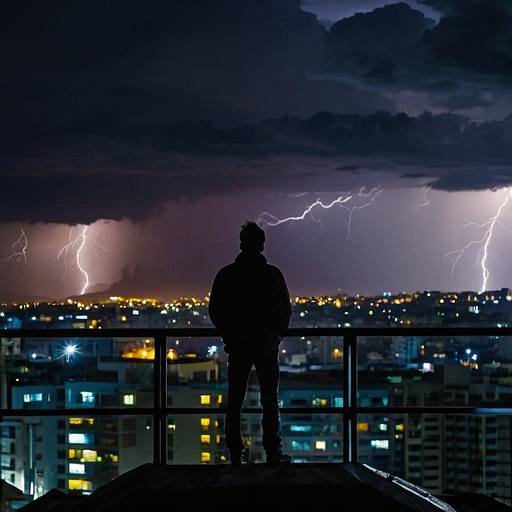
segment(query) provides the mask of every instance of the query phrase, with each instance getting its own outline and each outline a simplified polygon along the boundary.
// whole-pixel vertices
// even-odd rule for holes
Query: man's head
[[[242,251],[251,252],[262,252],[264,248],[265,238],[265,233],[256,223],[251,221],[247,221],[242,227],[240,234],[240,247]]]

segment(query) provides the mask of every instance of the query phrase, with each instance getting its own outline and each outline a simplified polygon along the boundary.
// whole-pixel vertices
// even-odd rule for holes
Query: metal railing
[[[357,446],[357,418],[359,414],[381,412],[385,410],[386,414],[429,413],[452,414],[505,414],[512,415],[512,408],[453,406],[405,406],[363,407],[358,405],[358,353],[358,337],[401,337],[405,336],[432,337],[446,336],[473,337],[477,336],[496,337],[512,336],[512,328],[494,327],[398,327],[394,328],[368,327],[352,328],[318,327],[316,328],[289,328],[287,335],[291,337],[314,337],[329,336],[343,338],[343,367],[342,386],[344,399],[342,407],[300,408],[300,413],[323,414],[342,414],[343,422],[343,460],[349,462],[358,460]],[[155,348],[154,369],[154,403],[152,408],[130,408],[129,415],[152,416],[154,421],[154,434],[153,443],[154,463],[167,464],[167,415],[192,414],[204,414],[204,408],[176,408],[167,406],[167,337],[220,337],[215,328],[174,328],[170,329],[152,328],[120,328],[118,329],[21,329],[0,331],[0,338],[60,339],[64,338],[87,339],[142,337],[153,339]],[[63,416],[70,417],[85,413],[84,408],[48,409],[15,409],[3,407],[0,411],[2,418],[14,416],[20,417],[35,416]],[[102,407],[94,410],[94,416],[115,415],[122,415],[125,410],[120,408]],[[289,407],[280,409],[283,414],[297,414],[298,408]],[[252,408],[244,408],[244,413],[261,413],[260,409]]]

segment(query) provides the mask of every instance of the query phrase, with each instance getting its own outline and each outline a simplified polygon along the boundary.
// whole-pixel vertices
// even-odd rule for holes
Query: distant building
[[[30,305],[0,308],[0,327],[71,327],[91,330],[91,338],[74,346],[70,339],[2,338],[1,393],[1,406],[21,410],[76,409],[81,412],[72,417],[40,415],[4,418],[0,430],[1,477],[34,498],[53,488],[69,493],[86,494],[132,468],[153,460],[154,428],[152,417],[154,350],[149,339],[127,336],[121,339],[94,338],[94,329],[109,327],[209,326],[205,302],[186,298],[167,305],[132,299],[87,306],[82,304]],[[459,338],[448,334],[441,337],[387,336],[384,329],[377,329],[376,335],[358,338],[358,405],[375,409],[357,417],[358,461],[393,473],[432,492],[481,492],[510,504],[512,483],[511,440],[512,418],[498,414],[388,413],[387,406],[510,406],[512,399],[512,345],[508,338]],[[298,462],[343,462],[343,336],[310,336],[306,339],[286,338],[282,344],[281,406],[294,412],[281,415],[285,449]],[[213,340],[199,337],[184,343],[178,339],[169,340],[167,404],[167,460],[169,464],[221,464],[227,462],[224,444],[225,362],[219,355],[204,357]],[[295,301],[296,325],[352,326],[357,325],[510,325],[512,306],[512,292],[505,288],[483,294],[429,292],[372,298],[343,296]],[[242,432],[249,462],[264,461],[258,384],[253,374],[248,386],[246,406],[257,410],[243,416]],[[139,416],[129,412],[135,408],[148,408],[148,414]],[[104,417],[96,413],[105,407],[116,411]],[[172,414],[189,408],[194,409],[192,414]],[[307,413],[304,408],[314,408],[319,414]]]

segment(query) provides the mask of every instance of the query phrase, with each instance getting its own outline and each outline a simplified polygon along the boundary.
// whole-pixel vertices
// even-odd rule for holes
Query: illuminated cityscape
[[[5,418],[2,424],[2,478],[35,499],[53,488],[72,494],[87,494],[127,471],[153,459],[152,422],[154,340],[129,335],[132,328],[169,328],[167,347],[167,407],[204,409],[204,414],[177,414],[167,418],[168,464],[227,464],[223,438],[223,407],[226,395],[226,361],[220,338],[200,337],[200,328],[212,327],[207,314],[208,299],[181,298],[169,304],[155,300],[114,298],[91,304],[76,302],[5,305],[0,308],[0,324],[3,329],[90,329],[91,338],[81,339],[2,338],[2,407],[17,410],[73,409],[84,412],[72,417],[44,416]],[[403,336],[387,336],[385,329],[376,329],[376,335],[361,337],[358,342],[358,405],[374,409],[357,417],[358,460],[377,468],[392,468],[393,473],[432,492],[480,492],[511,502],[510,415],[386,413],[386,406],[506,406],[512,398],[512,352],[508,338],[450,336],[430,338],[407,335],[407,326],[509,326],[512,318],[512,294],[508,288],[482,294],[429,292],[372,297],[350,296],[294,298],[291,327],[405,327]],[[343,462],[341,416],[331,410],[343,406],[344,397],[342,388],[343,354],[342,337],[330,336],[288,337],[281,344],[281,406],[288,412],[283,415],[284,448],[299,462]],[[243,429],[248,462],[264,461],[259,414],[244,416]],[[95,329],[128,328],[126,337],[94,338]],[[172,328],[198,327],[197,338],[172,337]],[[258,381],[250,382],[246,406],[258,407]],[[116,411],[106,416],[93,415],[96,408],[112,408]],[[130,414],[130,410],[148,407],[148,415]],[[301,408],[317,408],[320,414],[301,413]]]

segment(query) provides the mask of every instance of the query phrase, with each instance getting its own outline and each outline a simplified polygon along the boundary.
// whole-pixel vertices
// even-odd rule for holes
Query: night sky
[[[479,291],[512,286],[512,129],[512,3],[508,0],[302,0],[117,0],[2,1],[0,8],[0,49],[3,64],[0,79],[0,299],[9,300],[18,295],[56,299],[102,291],[105,295],[150,296],[166,300],[181,296],[205,296],[219,267],[232,261],[238,252],[238,233],[245,220],[255,220],[267,231],[266,258],[284,271],[292,295],[412,293],[425,290]]]

